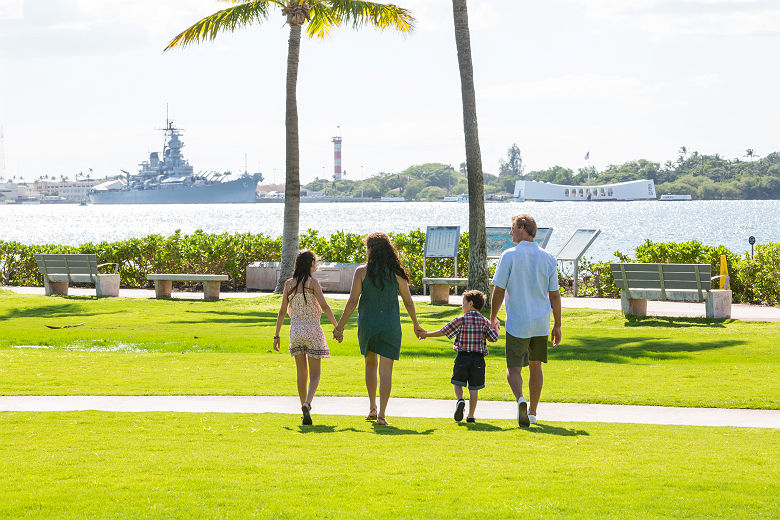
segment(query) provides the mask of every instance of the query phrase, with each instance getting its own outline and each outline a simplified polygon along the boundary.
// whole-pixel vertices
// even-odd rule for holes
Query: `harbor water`
[[[646,239],[658,242],[697,240],[707,245],[724,245],[738,254],[750,250],[747,237],[755,236],[757,244],[780,241],[780,201],[650,201],[622,202],[526,202],[486,203],[485,208],[487,226],[509,226],[512,214],[527,213],[534,215],[540,227],[553,227],[553,234],[546,249],[555,255],[575,230],[599,228],[601,233],[585,256],[601,260],[611,260],[615,251],[629,253]],[[32,205],[0,205],[0,240],[36,244],[56,244],[77,245],[88,242],[116,241],[153,234],[170,235],[179,229],[184,233],[191,233],[198,229],[211,233],[251,232],[280,237],[282,230],[283,203],[271,204],[93,205],[52,204]],[[468,231],[468,204],[453,202],[370,202],[366,203],[305,203],[300,206],[300,230],[315,229],[325,236],[341,231],[363,234],[375,231],[401,232],[441,225],[461,226],[461,231]]]

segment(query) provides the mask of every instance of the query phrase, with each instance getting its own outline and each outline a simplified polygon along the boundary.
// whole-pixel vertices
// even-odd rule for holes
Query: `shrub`
[[[754,258],[750,258],[747,252],[741,262],[739,270],[736,274],[737,281],[742,288],[741,301],[774,305],[780,304],[780,242],[756,245]]]
[[[199,229],[189,236],[177,231],[171,236],[152,235],[116,242],[87,243],[77,247],[51,244],[35,245],[0,241],[0,278],[4,285],[42,286],[43,280],[33,257],[39,253],[95,253],[100,263],[118,263],[122,287],[151,287],[145,276],[151,272],[184,272],[228,274],[231,280],[225,284],[235,289],[246,288],[246,265],[256,261],[280,261],[282,237],[270,237],[263,234],[239,233],[208,234]],[[634,257],[615,251],[615,258],[621,262],[676,263],[706,263],[711,265],[711,275],[718,275],[721,255],[726,256],[734,302],[763,302],[774,305],[780,304],[780,243],[757,245],[755,258],[741,257],[722,246],[706,246],[696,241],[681,243],[655,243],[648,240],[634,249]],[[311,228],[300,235],[300,247],[313,250],[324,262],[361,263],[365,261],[364,235],[339,231],[326,238]],[[388,233],[410,275],[410,285],[414,292],[421,292],[425,233],[418,229],[405,233]],[[607,262],[583,258],[579,263],[580,296],[615,297],[619,294]],[[431,277],[451,277],[454,273],[453,259],[426,259],[426,274]],[[468,271],[468,233],[462,233],[458,246],[457,273],[466,278]],[[572,284],[565,265],[560,265],[559,278],[562,293],[571,294]],[[495,263],[491,263],[489,270],[491,277],[495,270]]]

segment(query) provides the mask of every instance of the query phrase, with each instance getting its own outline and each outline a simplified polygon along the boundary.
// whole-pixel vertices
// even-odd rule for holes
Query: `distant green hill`
[[[687,153],[683,147],[677,160],[662,164],[641,159],[607,167],[600,172],[595,169],[580,168],[577,172],[560,166],[516,175],[505,173],[501,176],[484,173],[485,193],[488,198],[501,198],[513,193],[516,180],[521,179],[572,185],[586,185],[589,172],[591,184],[606,184],[642,179],[654,179],[657,194],[689,194],[695,199],[780,199],[780,152],[774,152],[762,158],[753,157],[749,160],[725,159],[718,155],[702,155],[697,152]],[[365,197],[402,196],[407,200],[440,201],[446,196],[453,196],[468,192],[464,164],[459,170],[437,162],[411,166],[399,173],[382,173],[361,181],[346,180],[334,181],[318,179],[306,185],[307,189],[323,192],[328,195]]]

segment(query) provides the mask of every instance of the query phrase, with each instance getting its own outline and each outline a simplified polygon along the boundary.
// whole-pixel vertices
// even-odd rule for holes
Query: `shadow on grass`
[[[584,430],[572,429],[544,424],[537,423],[537,424],[527,430],[528,432],[534,434],[542,434],[564,436],[589,436],[588,432]]]
[[[73,303],[58,304],[31,307],[29,308],[17,308],[11,309],[0,315],[0,321],[21,318],[49,318],[72,317],[97,316],[122,313],[119,311],[98,311],[86,312],[83,306]]]
[[[306,434],[313,433],[337,433],[336,426],[330,425],[299,425],[296,427],[284,427],[284,429],[290,431],[290,432]]]
[[[698,342],[686,341],[682,338],[669,338],[649,339],[645,337],[595,338],[575,338],[563,343],[559,348],[549,350],[550,360],[563,360],[594,361],[612,363],[627,363],[639,359],[666,360],[688,358],[698,352],[726,348],[745,344],[746,341],[736,339]]]
[[[429,429],[420,431],[408,429],[397,428],[391,424],[385,425],[379,425],[373,422],[372,426],[375,433],[381,435],[430,435],[437,430],[433,429]]]
[[[255,324],[260,325],[264,320],[268,324],[275,324],[278,312],[246,312],[212,311],[184,310],[184,313],[194,315],[191,319],[183,319],[171,320],[170,323],[185,324],[215,323],[236,324]]]
[[[730,319],[687,318],[681,317],[640,316],[628,315],[624,326],[629,327],[652,327],[675,328],[691,328],[695,327],[712,328],[725,328],[726,324],[735,322]]]
[[[479,422],[470,423],[464,422],[459,422],[458,425],[459,427],[474,431],[484,431],[491,432],[504,431],[509,430],[491,424]]]

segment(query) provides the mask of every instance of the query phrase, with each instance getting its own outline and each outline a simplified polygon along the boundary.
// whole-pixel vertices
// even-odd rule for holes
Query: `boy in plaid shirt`
[[[485,356],[488,352],[486,344],[486,339],[492,342],[498,341],[498,330],[493,328],[490,322],[478,312],[483,308],[485,301],[485,295],[479,290],[470,290],[463,293],[462,306],[464,314],[455,318],[439,330],[434,332],[425,332],[421,338],[446,336],[451,339],[455,338],[453,349],[458,352],[454,365],[451,382],[454,386],[454,390],[457,400],[454,419],[460,422],[463,418],[465,403],[463,396],[463,389],[468,383],[469,391],[469,410],[467,421],[471,423],[475,422],[474,414],[478,398],[478,390],[485,387]]]

